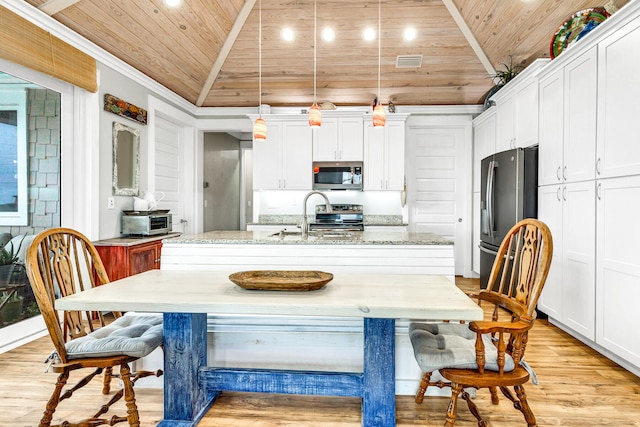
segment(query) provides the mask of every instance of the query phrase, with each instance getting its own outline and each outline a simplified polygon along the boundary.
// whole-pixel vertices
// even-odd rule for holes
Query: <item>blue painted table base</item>
[[[362,425],[366,427],[395,427],[396,410],[395,405],[395,319],[364,318],[364,373],[358,373],[222,368],[207,367],[206,354],[207,348],[206,314],[164,313],[164,342],[165,363],[164,396],[164,420],[157,424],[162,427],[195,427],[222,391],[261,392],[287,394],[301,394],[362,397]]]

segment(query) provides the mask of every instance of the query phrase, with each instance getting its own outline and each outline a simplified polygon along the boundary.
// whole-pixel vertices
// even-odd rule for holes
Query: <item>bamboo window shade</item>
[[[72,46],[4,7],[0,6],[0,57],[57,78],[92,92],[97,92],[97,82],[96,63],[95,59]]]

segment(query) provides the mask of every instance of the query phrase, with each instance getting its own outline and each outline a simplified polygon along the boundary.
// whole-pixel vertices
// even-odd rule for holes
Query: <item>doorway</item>
[[[250,175],[252,170],[250,142],[244,141],[242,135],[238,136],[223,132],[205,132],[203,140],[203,231],[226,230],[245,230],[247,222],[251,222],[252,207],[252,180]]]

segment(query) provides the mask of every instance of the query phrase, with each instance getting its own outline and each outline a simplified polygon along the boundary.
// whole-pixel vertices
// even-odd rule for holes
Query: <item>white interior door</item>
[[[154,162],[154,181],[152,187],[156,193],[164,193],[164,197],[157,206],[162,209],[170,209],[173,222],[173,231],[185,233],[187,229],[187,220],[185,213],[183,196],[186,189],[184,183],[184,154],[183,145],[184,141],[183,128],[177,124],[171,122],[161,116],[156,116],[155,127]]]
[[[470,144],[470,121],[468,126],[430,126],[410,125],[409,130],[407,151],[408,215],[410,232],[431,232],[455,241],[455,275],[466,275],[471,272],[471,229],[472,224],[469,204],[466,199],[471,199],[470,170],[466,165],[470,163],[470,149],[465,151],[465,146]]]

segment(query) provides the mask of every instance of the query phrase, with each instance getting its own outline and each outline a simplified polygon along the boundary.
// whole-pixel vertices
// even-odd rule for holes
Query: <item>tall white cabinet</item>
[[[539,94],[540,141],[539,146],[539,217],[550,226],[554,240],[554,257],[548,279],[539,302],[539,308],[549,315],[551,321],[640,376],[640,333],[629,326],[636,316],[640,287],[640,228],[634,225],[640,214],[640,139],[637,127],[640,110],[637,106],[640,92],[640,2],[632,2],[595,29],[592,33],[556,59],[540,73]]]

